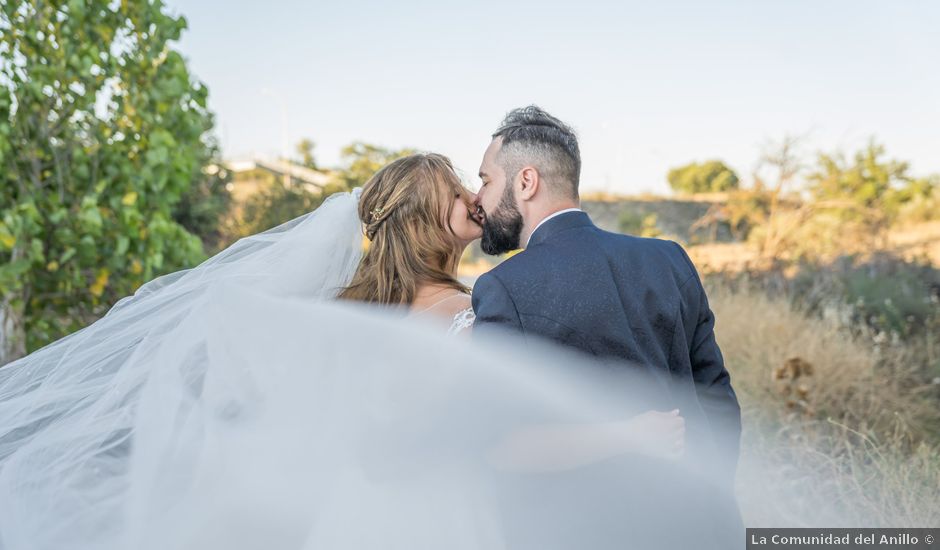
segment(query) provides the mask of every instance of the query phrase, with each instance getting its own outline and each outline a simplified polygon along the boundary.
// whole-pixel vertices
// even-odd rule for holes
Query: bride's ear
[[[519,182],[520,188],[518,193],[519,197],[519,200],[531,200],[538,190],[541,183],[538,171],[535,167],[527,166],[520,171]]]

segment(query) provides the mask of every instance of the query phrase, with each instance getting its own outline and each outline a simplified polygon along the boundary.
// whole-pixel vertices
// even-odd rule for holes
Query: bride
[[[634,407],[633,417],[623,422],[624,385],[605,374],[592,379],[584,359],[560,350],[498,338],[481,343],[444,334],[467,334],[474,323],[468,289],[455,275],[461,254],[483,231],[472,207],[473,194],[461,184],[448,159],[437,154],[417,154],[389,163],[362,188],[330,197],[319,209],[266,232],[245,238],[197,267],[158,278],[116,304],[102,320],[0,369],[0,549],[89,548],[504,548],[497,491],[507,471],[537,472],[570,469],[629,452],[668,457],[681,449],[681,417]]]
[[[452,319],[447,333],[456,333],[469,328],[473,320],[469,289],[456,279],[457,266],[466,247],[482,236],[482,228],[473,206],[474,194],[462,185],[447,157],[435,154],[418,154],[396,160],[378,172],[363,188],[358,209],[370,246],[348,287],[339,293],[339,299],[357,300],[387,305],[405,305],[413,315],[436,316]]]

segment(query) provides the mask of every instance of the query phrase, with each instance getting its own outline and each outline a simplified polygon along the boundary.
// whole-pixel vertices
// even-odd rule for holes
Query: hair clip
[[[381,216],[384,211],[384,207],[380,207],[373,209],[370,213],[373,221],[379,217]]]

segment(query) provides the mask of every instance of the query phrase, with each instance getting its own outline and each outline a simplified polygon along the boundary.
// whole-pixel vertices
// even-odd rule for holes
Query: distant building
[[[250,158],[252,159],[236,159],[224,161],[223,168],[229,171],[232,177],[228,184],[228,188],[234,201],[238,204],[243,204],[249,197],[270,185],[279,184],[286,186],[302,186],[309,191],[319,193],[330,181],[331,177],[328,171],[316,170],[284,160],[276,159]]]

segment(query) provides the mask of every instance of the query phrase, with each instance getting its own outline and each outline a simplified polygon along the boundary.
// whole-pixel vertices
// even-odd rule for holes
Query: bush
[[[850,311],[847,322],[865,326],[876,333],[893,333],[903,338],[924,331],[933,319],[940,318],[940,270],[926,263],[907,262],[889,254],[880,254],[861,263],[854,257],[843,257],[828,265],[804,264],[793,278],[792,297],[797,305],[809,312],[821,314],[834,308],[833,300],[839,302]]]
[[[645,215],[627,210],[620,215],[619,222],[619,228],[621,232],[626,234],[644,237],[659,237],[662,233],[657,226],[657,215],[653,213]]]
[[[725,192],[739,188],[739,179],[735,172],[718,159],[701,163],[693,163],[670,170],[666,178],[674,192],[685,194]]]

